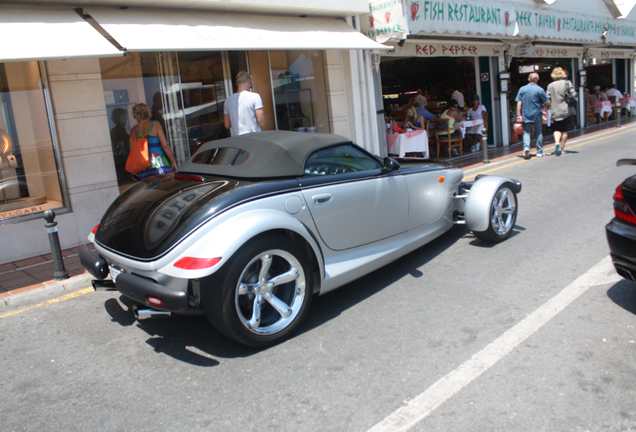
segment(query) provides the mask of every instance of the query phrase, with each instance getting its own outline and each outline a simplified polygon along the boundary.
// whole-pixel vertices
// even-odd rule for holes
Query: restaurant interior
[[[418,88],[422,90],[428,102],[427,109],[434,114],[441,114],[445,108],[453,90],[458,88],[464,95],[465,100],[468,104],[472,95],[476,93],[475,68],[475,61],[473,57],[397,58],[387,57],[382,59],[380,66],[385,113],[394,114],[397,109],[408,102]]]
[[[442,57],[428,58],[410,57],[406,58],[384,57],[380,67],[385,118],[387,126],[387,149],[389,154],[401,157],[418,157],[444,159],[460,156],[465,153],[463,139],[437,139],[435,128],[439,129],[438,121],[427,124],[428,134],[421,134],[421,130],[410,132],[404,128],[404,107],[416,93],[417,89],[421,89],[423,95],[427,100],[426,108],[437,118],[446,110],[453,91],[458,89],[464,96],[465,104],[470,104],[471,98],[476,93],[475,64],[475,57]]]

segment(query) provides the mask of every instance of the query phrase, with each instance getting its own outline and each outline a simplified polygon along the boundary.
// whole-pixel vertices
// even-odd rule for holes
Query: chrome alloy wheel
[[[502,187],[497,192],[492,202],[491,213],[491,225],[495,233],[499,236],[505,236],[513,227],[515,222],[516,208],[516,200],[515,195],[508,187]]]
[[[239,278],[236,290],[235,305],[241,323],[250,331],[257,334],[268,335],[279,332],[289,326],[294,320],[301,310],[306,293],[306,276],[300,261],[292,254],[284,250],[275,249],[265,251],[256,256],[246,265]]]

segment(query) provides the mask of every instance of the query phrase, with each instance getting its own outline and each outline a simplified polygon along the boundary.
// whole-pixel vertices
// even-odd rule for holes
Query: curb
[[[512,160],[516,159],[518,155],[522,153],[522,149],[517,152],[511,153],[494,160],[490,160],[489,164],[478,163],[461,168],[464,172],[464,177],[471,177],[471,172],[477,172],[475,175],[482,171],[487,170],[492,167],[503,164]],[[596,138],[603,135],[617,132],[618,128],[614,127],[615,128],[608,128],[575,137],[568,140],[568,144],[572,145],[576,144],[580,144],[586,139]],[[549,148],[553,148],[557,145],[554,143],[544,144],[544,151]],[[629,122],[620,128],[634,127],[636,125]]]
[[[40,299],[57,293],[64,292],[74,291],[91,286],[91,281],[94,279],[92,275],[88,274],[81,275],[72,277],[66,280],[54,282],[49,285],[9,296],[4,298],[0,299],[0,309],[10,306],[13,306],[27,302]]]

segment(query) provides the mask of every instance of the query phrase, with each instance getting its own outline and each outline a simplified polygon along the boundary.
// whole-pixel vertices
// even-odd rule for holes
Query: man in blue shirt
[[[425,120],[430,121],[432,120],[436,117],[426,109],[418,105],[420,104],[416,102],[414,105],[418,115],[422,115],[424,119]]]
[[[528,159],[530,156],[530,145],[531,131],[533,124],[536,136],[537,157],[544,157],[543,144],[542,119],[546,116],[546,110],[548,103],[548,98],[546,93],[537,83],[539,80],[539,74],[532,72],[528,78],[529,84],[520,88],[516,97],[517,107],[517,122],[523,122],[523,128],[524,132],[523,136],[524,154],[524,158]]]

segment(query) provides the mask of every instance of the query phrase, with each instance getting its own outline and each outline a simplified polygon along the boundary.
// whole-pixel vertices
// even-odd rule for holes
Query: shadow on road
[[[636,315],[636,284],[626,279],[623,279],[610,288],[607,293],[608,297],[616,304],[626,310]]]

